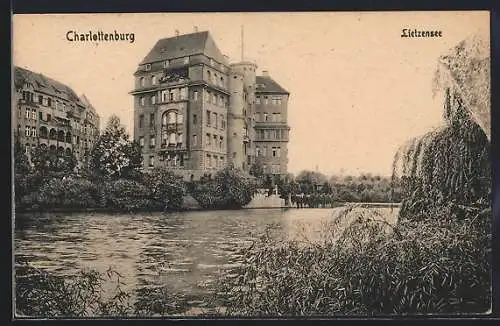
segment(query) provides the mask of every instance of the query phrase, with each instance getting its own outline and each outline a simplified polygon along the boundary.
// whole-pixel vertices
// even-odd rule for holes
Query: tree
[[[139,145],[135,142],[129,141],[129,136],[124,127],[121,125],[120,120],[116,115],[112,115],[109,119],[105,129],[98,139],[90,154],[89,168],[98,176],[106,178],[119,178],[123,177],[128,178],[135,176],[140,173],[139,170],[141,166],[142,158]]]
[[[261,161],[259,160],[257,160],[250,168],[250,169],[249,173],[253,176],[257,178],[261,178],[263,176],[264,172],[263,166]]]
[[[167,204],[168,208],[181,208],[183,201],[183,196],[185,192],[183,185],[182,177],[178,176],[164,168],[156,167],[151,173],[146,176],[147,184],[150,190],[152,198],[163,205]]]

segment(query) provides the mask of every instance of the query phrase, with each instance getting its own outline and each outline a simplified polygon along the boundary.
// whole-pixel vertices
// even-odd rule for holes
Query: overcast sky
[[[304,169],[317,169],[328,174],[357,174],[365,172],[389,175],[394,154],[399,145],[410,138],[424,133],[432,127],[442,123],[442,97],[433,98],[431,84],[438,56],[472,33],[489,34],[489,12],[395,12],[391,13],[245,13],[169,14],[93,14],[71,15],[15,15],[13,21],[13,64],[46,75],[70,86],[79,94],[84,93],[100,114],[103,127],[110,114],[117,114],[131,134],[133,127],[133,97],[127,93],[134,87],[133,72],[158,39],[175,35],[176,28],[181,34],[193,32],[195,25],[199,31],[209,30],[222,53],[228,55],[233,63],[241,58],[241,25],[244,25],[245,59],[255,60],[260,70],[268,70],[271,76],[291,93],[289,104],[289,123],[291,130],[289,146],[289,172],[296,173]],[[69,29],[80,33],[104,31],[135,34],[135,42],[93,42],[79,43],[66,41],[66,33]],[[430,39],[400,38],[402,28],[441,30],[443,37]]]

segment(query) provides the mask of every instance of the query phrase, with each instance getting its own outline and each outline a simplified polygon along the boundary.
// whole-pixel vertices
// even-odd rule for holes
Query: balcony
[[[176,152],[182,152],[187,151],[187,149],[183,143],[162,143],[160,147],[160,151],[164,151],[171,152],[169,151]]]

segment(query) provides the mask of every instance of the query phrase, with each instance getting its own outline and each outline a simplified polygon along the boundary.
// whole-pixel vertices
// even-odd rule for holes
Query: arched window
[[[57,137],[57,133],[55,129],[51,129],[49,135],[50,139],[54,139],[54,141]]]
[[[70,132],[67,132],[66,135],[66,143],[71,143],[72,141],[72,136]]]
[[[156,84],[157,80],[156,76],[154,74],[151,78],[151,84],[154,85]]]
[[[65,140],[65,135],[64,131],[60,130],[58,133],[58,135],[57,140],[60,141],[64,142]]]
[[[145,86],[145,81],[144,77],[141,77],[140,80],[140,84],[141,88],[143,86]]]

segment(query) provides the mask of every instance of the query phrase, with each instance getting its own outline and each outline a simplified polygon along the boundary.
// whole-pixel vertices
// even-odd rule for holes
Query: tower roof
[[[203,32],[198,32],[171,37],[158,40],[154,46],[141,62],[140,65],[182,57],[200,54],[204,54],[223,64],[228,64],[227,60],[218,48],[213,39],[208,31],[201,31]]]
[[[269,76],[256,76],[256,93],[266,93],[285,94],[289,94],[289,92],[282,87],[273,79]]]

